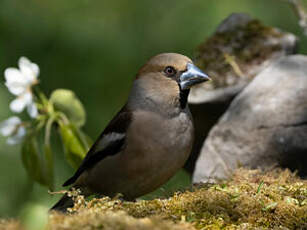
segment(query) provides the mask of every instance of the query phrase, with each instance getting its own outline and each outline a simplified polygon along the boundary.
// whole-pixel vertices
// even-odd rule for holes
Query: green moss
[[[196,64],[201,68],[205,69],[213,79],[214,88],[235,84],[238,81],[232,80],[231,82],[227,81],[226,74],[234,70],[232,68],[225,60],[225,54],[229,55],[234,57],[236,62],[241,69],[243,73],[252,65],[254,64],[258,65],[269,58],[274,53],[281,50],[282,48],[279,42],[272,43],[268,42],[274,39],[279,39],[284,34],[273,28],[263,25],[259,20],[252,20],[243,26],[238,26],[234,30],[223,32],[217,32],[198,47],[197,52]]]
[[[12,220],[6,220],[2,219],[4,220],[0,220],[0,230],[23,230],[23,229],[18,221]]]
[[[255,170],[238,169],[234,174],[231,180],[225,181],[215,184],[206,184],[198,185],[184,192],[178,192],[166,199],[141,200],[134,202],[127,202],[106,197],[99,199],[95,198],[88,202],[81,196],[75,195],[75,205],[69,214],[51,213],[49,217],[48,229],[54,230],[69,229],[75,230],[82,229],[176,229],[254,229],[303,229],[307,227],[307,181],[300,179],[294,174],[287,170],[277,170],[265,173]]]
[[[108,211],[101,213],[101,210],[97,209],[91,209],[91,211],[83,211],[74,215],[67,216],[55,213],[51,217],[51,221],[47,229],[54,230],[78,230],[89,229],[94,230],[98,229],[111,230],[172,230],[193,230],[194,228],[190,225],[184,222],[175,224],[170,221],[161,221],[158,217],[148,218],[135,218],[128,215],[125,212],[121,211],[116,212]]]
[[[293,174],[288,171],[277,170],[272,172],[262,173],[258,171],[241,169],[236,172],[231,180],[222,182],[218,184],[213,184],[199,185],[191,190],[180,193],[176,193],[171,197],[167,199],[156,199],[148,201],[142,200],[135,202],[123,202],[119,200],[112,200],[108,198],[94,199],[87,203],[82,197],[78,197],[78,203],[72,211],[77,213],[69,217],[71,218],[80,218],[77,216],[93,212],[102,215],[107,212],[123,212],[127,215],[136,219],[143,218],[149,218],[150,222],[154,219],[160,219],[162,224],[164,220],[176,223],[184,223],[197,229],[234,229],[246,227],[253,228],[274,228],[285,227],[290,229],[301,228],[307,221],[307,182],[298,178]],[[51,222],[61,226],[61,222],[51,218]]]

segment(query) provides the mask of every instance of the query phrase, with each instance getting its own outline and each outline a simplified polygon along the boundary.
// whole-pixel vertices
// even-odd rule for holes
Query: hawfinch
[[[122,194],[124,199],[131,200],[155,190],[166,182],[183,166],[191,151],[193,142],[193,124],[187,101],[190,87],[209,80],[208,76],[195,66],[189,57],[174,53],[162,53],[151,58],[138,72],[132,86],[131,92],[125,105],[109,123],[87,154],[79,168],[72,177],[65,182],[63,186],[70,186],[80,189],[84,195],[99,194],[112,197],[118,193]],[[73,205],[72,199],[65,194],[62,199],[53,206],[52,210],[64,211]]]

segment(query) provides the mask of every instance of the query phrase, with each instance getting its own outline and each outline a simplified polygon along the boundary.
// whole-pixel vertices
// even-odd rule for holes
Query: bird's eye
[[[173,67],[169,66],[165,68],[164,71],[165,72],[167,76],[174,76],[176,73],[176,71]]]

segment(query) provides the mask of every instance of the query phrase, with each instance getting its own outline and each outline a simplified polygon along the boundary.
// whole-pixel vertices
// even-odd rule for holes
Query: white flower
[[[37,84],[38,80],[37,80],[39,73],[39,68],[37,64],[33,63],[25,57],[21,57],[18,62],[19,69],[15,68],[7,68],[4,73],[6,82],[5,83],[9,91],[18,97],[10,103],[10,109],[14,112],[19,113],[23,111],[26,106],[29,114],[34,119],[38,114],[37,108],[34,102],[33,103],[33,98],[31,88],[34,84]]]
[[[8,144],[12,145],[20,143],[23,139],[26,133],[26,129],[25,128],[22,124],[22,122],[19,117],[15,116],[12,117],[0,123],[0,132],[2,136],[8,137],[7,142]]]

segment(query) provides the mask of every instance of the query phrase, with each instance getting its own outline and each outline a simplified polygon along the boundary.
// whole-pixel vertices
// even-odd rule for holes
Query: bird
[[[192,117],[188,107],[188,96],[191,87],[210,80],[207,74],[194,65],[191,59],[186,56],[175,53],[161,53],[149,59],[147,63],[140,68],[132,84],[131,91],[125,104],[122,108],[109,123],[88,152],[74,175],[65,182],[63,186],[72,186],[71,188],[80,189],[84,196],[95,194],[112,197],[121,194],[124,200],[133,200],[158,188],[169,180],[184,164],[190,155],[194,138],[194,129]],[[74,203],[71,197],[64,195],[50,210],[66,212],[68,207],[73,207]]]

